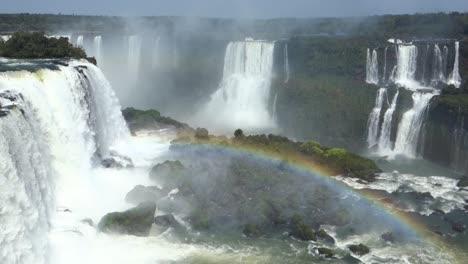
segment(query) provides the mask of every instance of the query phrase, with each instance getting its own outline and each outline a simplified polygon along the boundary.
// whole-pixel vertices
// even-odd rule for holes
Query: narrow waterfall
[[[275,43],[271,42],[247,40],[248,41],[231,42],[227,47],[225,56],[223,76],[221,83],[217,91],[212,94],[211,99],[199,114],[201,122],[207,122],[207,120],[211,120],[208,126],[215,129],[220,128],[228,129],[230,133],[232,129],[241,128],[255,130],[259,130],[274,127],[274,119],[269,110],[270,87],[273,71],[273,57]]]
[[[386,83],[387,79],[387,58],[388,48],[390,47],[386,46],[384,52],[384,65],[382,77],[382,82],[385,83]]]
[[[0,239],[0,263],[9,264],[34,263],[50,263],[49,232],[53,223],[52,218],[57,208],[64,207],[75,210],[80,203],[84,209],[94,201],[88,195],[81,193],[80,184],[90,176],[86,168],[92,168],[94,159],[108,155],[115,144],[128,137],[129,133],[120,111],[120,106],[109,84],[99,69],[90,63],[79,61],[70,61],[68,66],[56,66],[57,70],[46,69],[35,72],[20,71],[0,73],[0,157],[0,182],[4,190],[0,194],[2,205],[2,220],[0,226],[6,236]]]
[[[448,75],[447,74],[448,58],[449,52],[448,47],[445,45],[442,52],[442,74],[444,78],[444,82],[447,82]]]
[[[379,82],[378,63],[377,51],[374,49],[371,54],[370,49],[367,49],[367,56],[366,75],[366,81],[367,83],[378,84]]]
[[[438,44],[435,44],[434,47],[434,56],[433,69],[432,82],[433,84],[437,84],[437,82],[444,82],[445,80],[445,78],[443,74],[443,57],[442,53]]]
[[[397,66],[395,82],[407,88],[413,88],[418,86],[416,83],[415,77],[417,65],[417,60],[418,50],[416,46],[412,45],[399,45],[397,55]]]
[[[391,152],[392,148],[393,148],[391,140],[392,125],[393,115],[395,111],[397,106],[397,102],[399,94],[399,90],[398,89],[393,98],[389,108],[385,112],[378,143],[378,151],[380,155],[384,156]]]
[[[284,58],[285,76],[285,81],[283,82],[287,83],[289,81],[290,77],[290,70],[289,61],[288,48],[288,44],[286,43],[284,47]]]
[[[94,39],[94,53],[93,53],[98,62],[101,62],[102,58],[102,37],[100,36],[95,36]]]
[[[127,60],[128,68],[129,74],[128,72],[129,80],[129,85],[134,85],[137,83],[139,71],[141,55],[141,52],[142,40],[140,36],[133,35],[128,37],[127,38]]]
[[[376,99],[375,101],[375,105],[369,117],[368,124],[368,130],[367,141],[369,148],[370,148],[374,147],[377,143],[379,132],[380,117],[382,110],[384,99],[385,96],[387,92],[387,88],[380,88],[377,93]]]
[[[428,106],[432,97],[436,95],[436,93],[432,93],[414,92],[412,96],[413,102],[413,108],[405,112],[399,124],[396,141],[395,143],[394,154],[399,155],[403,155],[408,157],[413,158],[417,157],[418,146],[420,133],[425,118],[425,114]]]
[[[157,68],[159,65],[161,57],[160,50],[160,38],[159,36],[152,38],[152,68],[153,70]]]
[[[427,83],[426,79],[427,65],[427,60],[429,55],[430,45],[428,44],[427,43],[425,51],[423,53],[423,62],[422,67],[423,65],[421,81],[425,86]]]
[[[453,85],[458,88],[460,87],[462,79],[461,78],[459,71],[459,41],[456,41],[455,44],[455,60],[452,73],[450,74],[449,78],[448,83]]]
[[[84,47],[84,36],[82,35],[78,35],[80,36],[77,36],[76,46],[80,47]]]

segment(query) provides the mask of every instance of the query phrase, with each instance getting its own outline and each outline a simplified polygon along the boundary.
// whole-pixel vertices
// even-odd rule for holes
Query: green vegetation
[[[139,110],[131,107],[123,110],[122,113],[131,131],[135,132],[135,131],[143,129],[158,129],[163,128],[168,126],[173,127],[179,129],[188,128],[188,125],[179,122],[169,117],[162,116],[158,111],[153,109],[147,110]]]
[[[28,59],[51,58],[85,58],[86,54],[83,49],[75,47],[69,42],[67,38],[47,38],[43,33],[37,32],[30,33],[26,32],[18,32],[13,34],[9,40],[5,42],[0,42],[0,56],[11,58]]]

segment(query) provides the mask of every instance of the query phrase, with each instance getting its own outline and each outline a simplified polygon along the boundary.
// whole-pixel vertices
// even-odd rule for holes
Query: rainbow
[[[322,165],[315,162],[309,158],[302,155],[296,155],[288,156],[285,160],[285,154],[277,150],[271,150],[258,147],[254,145],[246,144],[234,144],[206,141],[207,142],[187,143],[172,143],[172,145],[186,147],[198,151],[222,151],[227,154],[242,155],[250,155],[259,160],[276,164],[281,163],[285,163],[292,169],[300,173],[308,175],[325,182],[339,190],[348,191],[360,197],[362,202],[371,207],[381,211],[386,217],[414,237],[420,242],[428,243],[442,252],[446,252],[450,254],[451,263],[456,263],[455,259],[460,259],[455,252],[454,245],[450,246],[426,226],[422,222],[419,215],[415,213],[411,213],[401,210],[390,201],[377,193],[369,190],[363,190],[355,189],[343,182],[335,179],[336,173]]]

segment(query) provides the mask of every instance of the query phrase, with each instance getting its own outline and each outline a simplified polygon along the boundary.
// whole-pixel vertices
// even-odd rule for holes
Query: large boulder
[[[116,212],[110,213],[104,216],[101,220],[98,225],[98,229],[102,232],[108,233],[125,234],[139,236],[148,236],[149,232],[154,221],[154,216],[156,208],[156,204],[152,202],[146,202],[141,204],[134,208],[128,210],[124,212]]]
[[[129,203],[137,205],[144,202],[155,202],[164,197],[165,196],[164,192],[158,187],[156,186],[152,186],[146,187],[141,185],[137,185],[139,186],[136,186],[126,195],[125,200]]]
[[[370,249],[366,246],[364,244],[360,244],[358,245],[352,245],[348,246],[348,247],[352,253],[353,251],[353,253],[361,256],[369,253],[370,251]]]
[[[179,161],[171,161],[167,160],[166,162],[156,164],[150,171],[150,179],[162,185],[163,189],[173,189],[178,188],[182,181],[183,177],[185,173],[185,168],[183,164]]]
[[[164,215],[160,215],[155,217],[154,221],[156,225],[167,228],[181,228],[182,226],[176,219],[173,214],[168,214]]]

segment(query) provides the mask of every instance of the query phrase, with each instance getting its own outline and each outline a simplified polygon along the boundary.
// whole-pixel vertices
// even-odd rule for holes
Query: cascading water
[[[385,96],[387,92],[387,88],[380,88],[377,93],[376,102],[375,100],[375,105],[369,117],[368,124],[368,130],[367,141],[369,148],[370,148],[374,147],[377,143],[378,136],[379,132],[380,117],[382,109]]]
[[[389,46],[385,47],[384,54],[384,65],[382,77],[382,82],[385,83],[386,83],[387,79],[387,56],[388,50]]]
[[[378,144],[378,151],[380,155],[384,156],[389,154],[393,148],[391,139],[392,125],[393,115],[395,111],[397,106],[397,102],[399,94],[399,90],[398,89],[393,98],[390,106],[386,111],[384,115],[384,119],[382,125],[379,139]]]
[[[446,82],[448,77],[447,74],[448,59],[449,51],[447,46],[444,46],[442,53],[442,74],[444,77],[444,81]]]
[[[367,52],[367,57],[366,76],[366,81],[367,83],[378,84],[379,82],[378,63],[377,51],[374,49],[371,54],[370,49],[368,49]]]
[[[102,55],[101,57],[102,51],[102,37],[100,36],[95,36],[94,39],[94,55],[99,63],[100,61],[101,63]]]
[[[157,68],[160,62],[160,37],[158,36],[159,37],[154,37],[152,41],[152,68],[155,69]]]
[[[458,88],[460,87],[461,83],[461,77],[459,71],[459,41],[456,41],[455,44],[455,59],[454,63],[453,70],[449,77],[448,83],[453,85]]]
[[[227,47],[225,56],[223,78],[219,88],[211,97],[211,99],[199,115],[200,122],[212,121],[207,126],[216,129],[222,128],[232,132],[231,129],[242,128],[253,130],[257,130],[266,129],[274,127],[274,118],[269,110],[270,89],[273,69],[273,56],[275,43],[271,42],[247,40],[248,41],[231,42]]]
[[[290,70],[289,61],[288,48],[288,44],[286,43],[284,47],[284,58],[285,76],[285,81],[283,82],[287,83],[289,81],[290,77]]]
[[[142,40],[140,36],[134,35],[127,37],[127,61],[128,67],[129,85],[134,85],[137,83],[139,71],[141,55]]]
[[[84,36],[82,35],[78,35],[80,36],[77,36],[76,46],[80,47],[84,47]]]
[[[442,53],[438,44],[434,44],[434,57],[433,68],[432,83],[437,84],[437,82],[445,82],[445,77],[443,73],[443,61],[444,61]]]
[[[419,86],[416,81],[415,78],[417,63],[418,48],[414,45],[399,45],[397,55],[397,64],[395,82],[400,85],[406,88],[411,89]]]
[[[394,153],[396,155],[403,155],[414,159],[417,155],[419,139],[420,134],[427,108],[432,98],[437,93],[432,93],[414,92],[412,96],[413,100],[413,108],[404,113],[404,114],[398,128],[397,136],[395,144]]]
[[[0,176],[1,185],[2,217],[0,228],[4,236],[0,241],[0,262],[8,264],[31,263],[52,263],[49,242],[49,231],[56,228],[55,210],[63,207],[78,214],[85,214],[82,208],[89,208],[89,204],[97,204],[90,193],[83,193],[83,186],[93,186],[85,179],[90,179],[90,170],[97,158],[109,155],[111,148],[119,142],[129,137],[129,132],[120,113],[120,106],[109,84],[99,69],[90,63],[79,61],[70,61],[68,66],[55,66],[56,70],[44,69],[34,72],[5,72],[0,74],[1,111],[0,124]],[[5,97],[18,106],[14,107],[5,103]],[[4,96],[9,93],[16,96]]]

